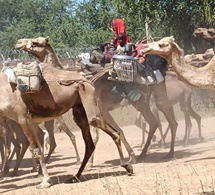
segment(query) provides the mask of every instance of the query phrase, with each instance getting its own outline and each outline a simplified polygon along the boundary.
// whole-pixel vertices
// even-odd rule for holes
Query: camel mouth
[[[22,50],[26,47],[22,45],[17,43],[15,46],[15,49]]]
[[[151,48],[146,44],[145,44],[143,49],[140,51],[144,53],[149,53],[151,50]]]

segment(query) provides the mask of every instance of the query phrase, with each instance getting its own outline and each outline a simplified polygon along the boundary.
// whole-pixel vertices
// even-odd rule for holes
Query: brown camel
[[[204,28],[198,28],[194,31],[194,35],[198,37],[202,38],[208,41],[209,43],[210,41],[210,43],[213,48],[215,54],[215,28],[208,28],[210,29]]]
[[[121,159],[122,166],[131,174],[133,170],[130,164],[124,164],[124,160],[122,150],[120,143],[119,133],[109,121],[103,116],[95,97],[95,90],[92,84],[82,76],[72,71],[64,71],[53,67],[49,64],[41,63],[43,79],[42,85],[39,91],[34,93],[24,93],[19,91],[16,87],[16,85],[8,82],[6,74],[0,74],[0,80],[1,84],[0,89],[2,96],[0,96],[1,122],[2,127],[6,125],[6,117],[14,120],[20,124],[29,142],[35,156],[38,156],[42,168],[43,176],[42,182],[36,187],[41,188],[49,187],[50,183],[49,182],[50,178],[46,168],[43,151],[43,132],[38,127],[38,123],[54,119],[60,116],[72,108],[75,122],[80,127],[86,147],[85,148],[85,153],[83,161],[75,177],[69,180],[70,183],[77,178],[79,178],[89,158],[95,149],[90,132],[89,124],[101,129],[110,135],[115,142],[119,150]],[[16,48],[22,49],[22,43],[27,40],[22,39],[17,41]],[[33,47],[34,45],[29,46]]]
[[[215,88],[215,80],[214,76],[215,68],[215,56],[204,66],[199,68],[191,66],[184,58],[184,53],[182,49],[177,44],[172,36],[168,37],[166,37],[156,42],[146,44],[145,47],[145,52],[159,55],[166,59],[172,66],[174,70],[178,75],[181,80],[190,85],[197,88],[211,89],[214,90]]]
[[[58,59],[53,47],[51,46],[49,42],[49,38],[38,38],[36,39],[26,39],[23,41],[21,49],[33,55],[41,62],[50,64],[55,67],[62,68],[62,65]],[[121,128],[116,124],[114,120],[105,107],[104,104],[108,103],[112,103],[110,101],[108,102],[104,101],[106,102],[101,101],[101,105],[100,106],[104,116],[108,117],[112,124],[116,125],[115,126],[121,133],[120,132],[121,139],[127,150],[129,155],[129,163],[134,163],[135,161],[135,155],[132,149],[126,140],[123,132]],[[95,145],[98,141],[98,135],[95,135],[99,132],[95,129],[92,130],[94,143]],[[89,164],[89,166],[92,166],[93,160],[93,154],[91,159],[90,157]],[[98,88],[96,88],[96,96],[99,100],[100,102],[100,96],[97,95]],[[76,70],[80,71],[80,68],[76,66]],[[75,68],[71,69],[74,70],[74,69]]]
[[[190,87],[186,84],[178,79],[177,74],[171,71],[167,71],[166,77],[165,78],[168,98],[171,105],[174,105],[178,103],[180,104],[180,108],[183,113],[184,113],[185,123],[185,133],[183,141],[185,146],[187,146],[188,145],[189,137],[192,126],[191,120],[190,116],[191,116],[196,120],[198,127],[199,134],[199,138],[202,143],[203,139],[201,132],[201,116],[196,113],[191,106],[191,101],[192,91]],[[161,136],[161,143],[163,147],[165,143],[165,139],[169,129],[169,125],[167,128],[164,134],[164,136],[162,132],[162,126],[159,115],[158,110],[152,97],[151,105],[152,111],[158,122]],[[140,125],[145,127],[144,120],[143,118],[140,118],[139,123]],[[144,141],[145,135],[144,136],[145,133],[143,129],[143,139],[141,144],[141,148],[145,143],[145,139]]]
[[[144,85],[141,86],[141,91],[142,95],[140,99],[136,102],[130,101],[130,102],[141,114],[146,120],[149,125],[149,135],[146,143],[141,153],[138,158],[138,160],[142,160],[146,155],[149,146],[151,141],[154,137],[153,137],[158,125],[154,116],[151,111],[147,98],[149,89],[154,95],[156,104],[159,109],[165,116],[170,125],[171,129],[172,137],[170,150],[168,154],[163,158],[172,158],[174,155],[174,148],[175,136],[177,127],[177,123],[174,116],[173,108],[168,102],[165,81],[160,83],[149,87]],[[107,79],[109,75],[106,70],[101,70],[98,74],[94,75],[91,79],[95,86],[96,90],[97,97],[103,102],[101,105],[103,110],[111,111],[116,108],[121,107],[120,102],[122,101],[122,97],[115,95],[111,93],[111,89],[116,85],[116,81],[111,81]],[[131,85],[128,83],[126,83],[125,87],[129,87]],[[111,67],[107,67],[107,70],[110,70]],[[131,87],[135,87],[133,84]]]

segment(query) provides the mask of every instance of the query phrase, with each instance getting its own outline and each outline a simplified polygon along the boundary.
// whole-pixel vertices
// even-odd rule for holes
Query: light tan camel
[[[207,50],[206,51],[204,54],[191,54],[185,55],[185,60],[190,64],[193,66],[197,67],[201,67],[206,65],[211,59],[214,55],[214,53],[213,48],[211,48]]]
[[[27,40],[27,39],[22,43],[19,44],[23,44],[22,45],[21,49],[33,55],[41,62],[50,64],[53,66],[59,67],[61,70],[62,66],[62,65],[58,59],[53,47],[51,46],[49,42],[49,38],[39,38],[35,39],[31,39]],[[132,149],[126,140],[123,132],[119,126],[116,123],[112,117],[106,109],[107,105],[106,106],[107,102],[109,106],[113,106],[112,105],[111,101],[105,101],[104,103],[102,99],[101,101],[101,93],[98,97],[98,89],[100,88],[96,88],[96,96],[99,100],[101,102],[100,106],[103,113],[102,114],[108,118],[111,122],[112,125],[113,123],[121,133],[120,132],[121,139],[127,150],[129,155],[129,163],[134,163],[135,161],[135,155]],[[98,132],[96,129],[92,129],[94,145],[98,142]],[[92,166],[93,162],[93,154],[91,159],[90,157],[89,163],[89,167]],[[33,47],[29,47],[29,45],[33,45]],[[80,68],[77,67],[78,71]],[[119,107],[119,104],[116,106]],[[114,101],[114,105],[115,107],[115,103]]]
[[[188,145],[189,137],[191,131],[192,125],[190,116],[194,118],[196,120],[198,127],[199,134],[199,138],[202,143],[203,139],[201,132],[201,116],[194,111],[191,105],[191,101],[192,91],[190,87],[186,84],[178,79],[177,74],[171,71],[167,71],[165,79],[167,89],[167,93],[169,101],[171,105],[174,105],[178,103],[180,104],[180,108],[183,113],[184,113],[185,123],[185,133],[183,141],[185,146],[187,146]],[[163,135],[162,130],[162,126],[159,115],[158,110],[152,97],[151,102],[151,103],[151,108],[153,113],[157,120],[159,125],[159,129],[161,137],[161,146],[163,147],[165,143],[165,139],[169,129],[169,125]],[[137,124],[142,126],[143,127],[146,127],[146,125],[143,118],[139,118],[139,120]],[[143,147],[145,143],[145,133],[144,128],[143,129],[143,135],[142,140],[141,147]]]
[[[215,70],[215,56],[210,60],[208,64],[202,67],[197,68],[190,65],[185,59],[183,50],[177,44],[172,36],[168,37],[166,37],[156,42],[146,44],[145,47],[144,52],[156,54],[161,56],[167,60],[172,66],[174,70],[178,75],[181,80],[190,85],[197,88],[211,89],[214,90],[215,88],[215,78],[214,74]]]
[[[7,174],[9,170],[10,166],[10,162],[12,161],[14,155],[16,154],[16,161],[15,165],[11,174],[11,176],[13,176],[17,175],[18,169],[20,165],[24,155],[29,146],[29,142],[26,137],[21,127],[17,122],[10,120],[7,121],[8,127],[6,135],[4,135],[4,139],[9,140],[9,142],[5,142],[9,144],[9,145],[5,145],[6,149],[2,154],[4,161],[4,165],[2,168],[2,173],[1,177],[3,177],[3,174]],[[8,155],[6,155],[8,150],[9,151],[10,151],[10,142],[14,143],[13,144],[13,150],[10,156]],[[33,170],[36,171],[35,167],[33,165]]]
[[[56,124],[60,130],[60,131],[64,131],[69,137],[74,147],[76,155],[77,162],[75,163],[80,164],[80,158],[77,147],[75,139],[75,137],[69,129],[66,124],[62,116],[56,118]],[[45,129],[46,127],[49,132],[50,142],[50,146],[48,154],[46,157],[45,162],[47,163],[52,153],[55,149],[56,148],[56,144],[54,134],[54,120],[50,120],[52,121],[47,121],[44,123]],[[29,143],[26,139],[25,135],[22,133],[19,133],[18,136],[21,141],[21,152],[16,161],[16,164],[13,171],[11,175],[14,176],[17,174],[19,166],[24,155],[27,149],[25,145],[29,145]],[[10,161],[8,161],[9,155],[10,154],[6,151],[10,151],[9,146],[11,145],[10,144],[6,144],[4,150],[5,148],[5,152],[1,151],[3,156],[4,156],[4,164],[3,162],[1,177],[3,177],[3,173],[6,174],[9,170],[8,168],[11,160],[12,160],[10,156]],[[14,60],[8,59],[3,63],[3,68],[1,72],[3,72],[7,70],[7,68],[16,68],[17,64],[22,61],[18,59]],[[19,128],[20,128],[19,124],[15,125],[15,121],[8,120],[9,124],[8,123],[9,128],[12,126],[18,129],[17,131],[21,132],[20,131]],[[7,133],[3,133],[6,143],[10,143],[10,138],[14,138],[12,137],[7,137],[8,135]],[[39,174],[41,174],[41,166],[39,169]],[[17,155],[18,150],[18,148],[16,151]],[[16,129],[13,130],[16,133]],[[14,143],[17,147],[18,147],[16,143]],[[3,127],[1,130],[0,131],[3,131]],[[6,154],[4,155],[3,154],[4,152]],[[23,136],[25,137],[20,137]]]
[[[202,38],[210,42],[210,43],[213,48],[215,54],[215,28],[207,28],[209,29],[205,28],[198,28],[194,31],[194,35],[198,37]]]
[[[47,64],[41,63],[42,72],[44,81],[39,92],[31,93],[21,93],[16,87],[16,85],[8,82],[6,74],[0,74],[0,80],[1,84],[0,89],[2,96],[0,96],[0,106],[1,116],[0,121],[1,125],[6,125],[6,117],[14,120],[20,124],[24,132],[27,137],[35,156],[38,156],[42,168],[43,178],[41,183],[36,187],[41,188],[50,187],[50,178],[46,168],[43,151],[43,132],[38,127],[38,123],[54,119],[68,111],[69,109],[73,108],[73,114],[75,122],[81,129],[86,147],[83,161],[75,177],[70,179],[69,178],[69,183],[79,178],[89,158],[95,149],[90,132],[89,124],[101,129],[110,135],[115,142],[120,153],[121,163],[124,168],[131,174],[133,171],[132,166],[123,162],[124,160],[122,150],[120,143],[119,132],[114,127],[103,115],[95,98],[95,90],[92,84],[83,77],[78,74],[71,71],[65,71],[52,67],[51,64]],[[22,49],[22,42],[28,41],[28,39],[22,39],[17,41],[16,48]],[[33,43],[28,47],[33,48]]]

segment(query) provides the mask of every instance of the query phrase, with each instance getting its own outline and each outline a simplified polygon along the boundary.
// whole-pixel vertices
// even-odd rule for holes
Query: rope
[[[113,67],[111,66],[109,66],[100,71],[89,79],[92,83],[95,83],[97,79],[98,79],[105,74],[111,70],[112,70]]]

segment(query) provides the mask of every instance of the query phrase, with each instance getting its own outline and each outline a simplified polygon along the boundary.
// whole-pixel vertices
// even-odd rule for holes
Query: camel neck
[[[46,63],[50,65],[55,68],[63,69],[63,67],[59,61],[59,60],[54,50],[52,49],[54,48],[49,47],[47,49],[46,47],[45,54],[44,52],[43,56],[38,57],[39,61],[43,63]]]
[[[182,80],[188,84],[194,87],[199,88],[211,88],[213,84],[213,77],[211,73],[214,72],[211,70],[213,62],[212,59],[206,66],[198,68],[191,65],[187,63],[185,59],[184,60],[184,55],[179,55],[179,53],[177,52],[173,52],[168,58],[169,63],[171,64],[175,71]],[[215,56],[214,59],[215,61]]]

